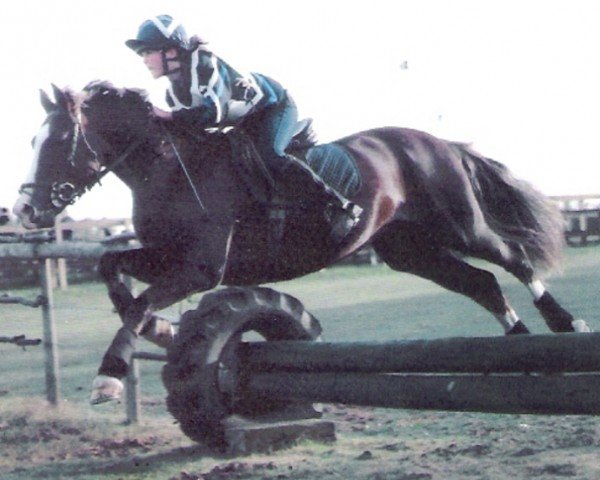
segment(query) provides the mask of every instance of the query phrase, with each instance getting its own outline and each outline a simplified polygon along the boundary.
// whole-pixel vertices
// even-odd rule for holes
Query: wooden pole
[[[246,391],[260,398],[305,400],[313,402],[340,403],[351,405],[364,405],[373,407],[482,412],[496,413],[547,414],[600,414],[600,374],[549,375],[417,375],[355,373],[265,373],[253,375],[249,380]]]
[[[352,372],[395,373],[404,372],[455,373],[466,372],[470,373],[585,372],[600,372],[600,333],[567,333],[559,334],[453,338],[397,341],[382,343],[356,342],[338,343],[290,341],[241,343],[238,348],[240,365],[249,372]]]
[[[131,361],[126,379],[126,416],[128,424],[138,424],[140,420],[140,387],[139,364],[134,355],[131,360]]]
[[[44,300],[42,305],[43,325],[43,340],[45,356],[45,368],[46,390],[47,400],[53,405],[57,405],[59,401],[59,362],[56,327],[55,325],[53,307],[52,274],[52,259],[44,259],[40,261],[39,274]]]
[[[65,258],[58,258],[56,261],[57,269],[58,283],[60,290],[66,290],[68,286],[67,273],[67,267]],[[61,220],[64,216],[63,213],[57,217],[55,225],[55,229],[56,243],[61,244],[64,242],[63,231]]]

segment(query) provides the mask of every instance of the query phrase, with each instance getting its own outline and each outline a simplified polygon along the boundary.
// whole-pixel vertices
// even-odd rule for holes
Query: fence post
[[[68,286],[67,271],[67,266],[65,257],[56,259],[57,271],[58,285],[61,290],[66,290]],[[63,243],[64,239],[63,234],[63,230],[61,221],[65,214],[62,214],[56,219],[55,228],[56,244]]]
[[[132,357],[126,379],[126,415],[128,424],[138,424],[140,419],[139,382],[139,365],[135,357]]]
[[[57,405],[59,400],[59,367],[57,337],[53,308],[54,309],[52,285],[53,281],[52,274],[52,259],[46,258],[40,260],[39,274],[44,300],[42,307],[45,362],[46,395],[48,401],[53,405]]]

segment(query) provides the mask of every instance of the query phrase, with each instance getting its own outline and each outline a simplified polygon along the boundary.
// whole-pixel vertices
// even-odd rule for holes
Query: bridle
[[[106,165],[93,176],[92,180],[77,187],[72,183],[67,181],[63,182],[29,182],[21,184],[19,188],[19,194],[26,194],[32,196],[32,190],[39,187],[45,187],[50,186],[50,194],[52,206],[58,211],[61,211],[69,205],[73,204],[77,199],[96,185],[100,183],[103,177],[114,170],[119,165],[124,162],[135,149],[143,142],[139,139],[130,144],[110,165]],[[79,120],[74,118],[74,124],[70,151],[66,162],[76,169],[76,155],[80,136],[88,149],[96,155],[96,152],[92,149],[87,140]]]

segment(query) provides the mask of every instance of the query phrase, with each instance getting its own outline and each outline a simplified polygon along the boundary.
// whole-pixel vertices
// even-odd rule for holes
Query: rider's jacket
[[[201,128],[234,125],[244,118],[284,99],[284,91],[279,83],[263,75],[255,73],[243,75],[203,46],[191,52],[189,61],[182,62],[180,78],[172,81],[167,89],[166,100],[172,111],[174,121],[192,124],[196,127]]]

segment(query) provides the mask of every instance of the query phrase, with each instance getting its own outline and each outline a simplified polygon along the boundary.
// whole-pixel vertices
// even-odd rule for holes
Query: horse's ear
[[[42,105],[46,112],[48,114],[56,108],[56,105],[52,102],[47,94],[44,90],[40,90],[40,98]]]
[[[59,88],[54,84],[51,84],[56,102],[58,103],[56,104],[66,109],[70,108],[69,107],[69,101],[64,91]]]

